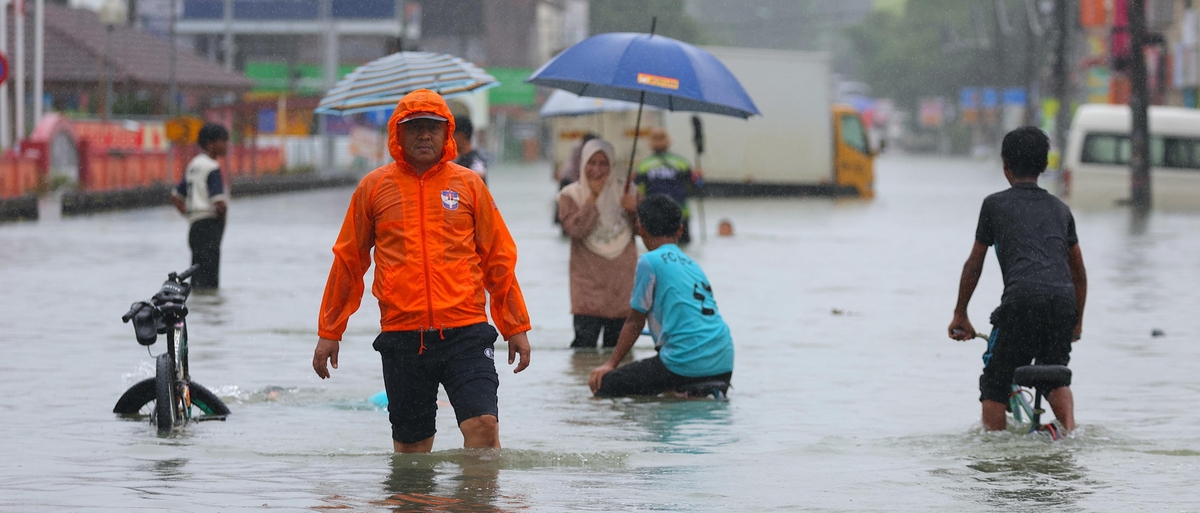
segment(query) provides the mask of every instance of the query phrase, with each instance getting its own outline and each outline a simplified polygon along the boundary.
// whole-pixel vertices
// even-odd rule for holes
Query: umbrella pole
[[[704,212],[704,200],[705,193],[703,185],[703,180],[701,177],[701,183],[697,188],[697,206],[700,228],[700,238],[702,243],[706,243],[706,224]],[[701,153],[696,153],[696,169],[703,169],[701,166]]]
[[[634,162],[636,154],[637,144],[640,133],[640,124],[642,116],[645,93],[643,90],[640,94],[638,112],[635,125],[634,137],[629,164],[627,176],[627,181],[625,185],[625,193],[627,194],[634,177]]]

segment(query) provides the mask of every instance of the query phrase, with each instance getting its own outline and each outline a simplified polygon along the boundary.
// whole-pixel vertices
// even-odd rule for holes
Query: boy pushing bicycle
[[[987,196],[982,205],[973,248],[964,266],[953,319],[948,328],[950,338],[967,341],[976,335],[967,313],[967,307],[980,277],[988,246],[994,246],[1005,284],[1000,306],[991,314],[992,332],[983,358],[984,368],[979,383],[983,425],[986,430],[997,431],[1006,429],[1006,411],[1015,369],[1034,360],[1041,365],[1068,365],[1073,341],[1080,337],[1087,285],[1086,275],[1072,214],[1064,203],[1037,185],[1037,178],[1046,168],[1050,139],[1037,127],[1027,126],[1010,131],[1003,140],[1001,152],[1004,174],[1012,188]],[[1074,429],[1073,395],[1068,384],[1049,390],[1043,390],[1057,419],[1068,432]]]

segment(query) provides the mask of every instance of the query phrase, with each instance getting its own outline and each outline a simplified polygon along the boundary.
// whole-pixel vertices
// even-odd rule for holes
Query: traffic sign
[[[0,84],[3,84],[7,79],[9,75],[9,64],[6,55],[0,52]]]
[[[204,120],[195,116],[187,115],[182,115],[167,120],[165,124],[165,130],[167,138],[176,144],[181,145],[195,144],[200,130],[204,124]]]

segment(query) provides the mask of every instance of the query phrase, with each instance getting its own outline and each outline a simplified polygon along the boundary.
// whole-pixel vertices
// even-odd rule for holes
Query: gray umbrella
[[[474,64],[454,56],[425,52],[399,52],[372,61],[357,68],[337,83],[322,99],[315,112],[320,113],[345,115],[376,110],[394,106],[404,95],[419,89],[430,89],[447,98],[501,85],[496,79]]]

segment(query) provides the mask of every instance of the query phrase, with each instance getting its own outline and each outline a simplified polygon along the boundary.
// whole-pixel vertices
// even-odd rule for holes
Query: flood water
[[[1075,346],[1072,362],[1079,428],[1073,438],[1055,443],[1040,435],[982,434],[976,397],[984,341],[956,342],[945,337],[962,264],[970,248],[980,200],[1007,185],[994,162],[889,156],[877,164],[877,200],[708,200],[704,206],[710,232],[721,217],[732,220],[737,235],[695,244],[688,250],[705,269],[736,342],[736,365],[729,402],[590,398],[586,373],[605,356],[572,352],[567,283],[568,245],[549,222],[554,187],[544,164],[494,169],[492,190],[520,248],[518,274],[533,319],[531,367],[518,376],[500,362],[501,452],[463,451],[451,408],[440,408],[434,454],[392,456],[387,414],[365,401],[382,387],[380,360],[370,346],[378,330],[378,308],[369,296],[351,321],[332,380],[320,381],[311,369],[317,311],[350,188],[234,200],[223,247],[222,288],[216,295],[193,295],[190,320],[192,377],[224,398],[233,412],[228,421],[194,424],[162,438],[147,423],[117,418],[110,410],[125,388],[153,374],[152,360],[119,318],[133,302],[151,295],[169,272],[187,267],[186,223],[169,207],[0,226],[0,511],[243,511],[247,510],[466,511],[1025,511],[1048,505],[1061,511],[1200,510],[1200,291],[1200,215],[1159,213],[1137,222],[1124,210],[1075,212],[1090,282],[1083,337]],[[983,331],[1003,286],[992,253],[969,313]],[[638,358],[654,354],[647,338],[634,347]]]

